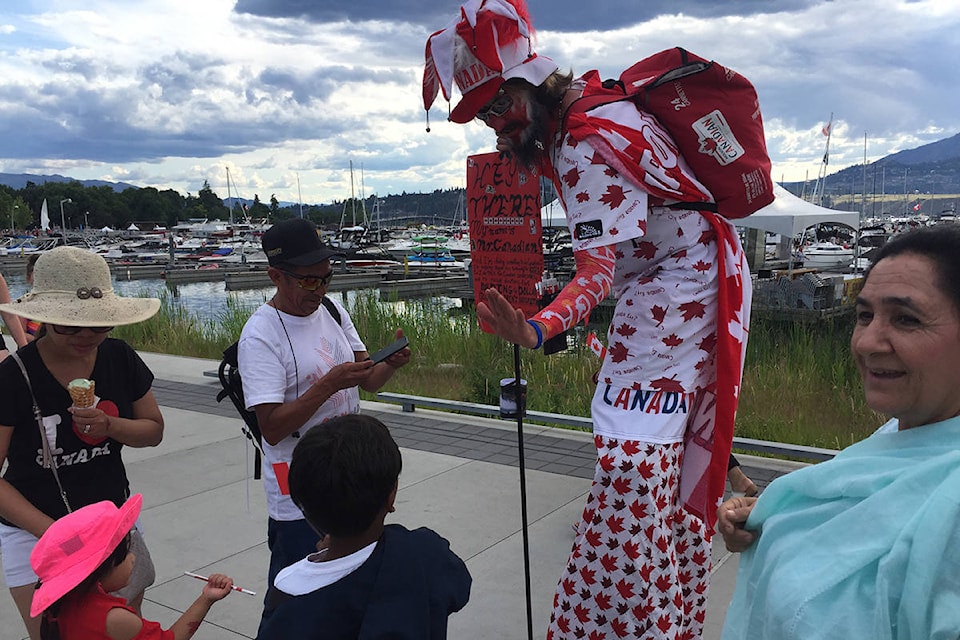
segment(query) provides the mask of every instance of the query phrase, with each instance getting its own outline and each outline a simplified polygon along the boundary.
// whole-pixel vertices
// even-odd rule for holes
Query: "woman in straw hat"
[[[130,543],[130,532],[140,512],[143,497],[136,493],[119,508],[109,501],[102,501],[79,509],[54,522],[42,536],[31,554],[31,563],[40,579],[32,599],[31,614],[42,617],[42,639],[53,640],[137,638],[141,639],[184,640],[192,636],[214,602],[226,597],[234,587],[232,579],[222,574],[211,574],[200,596],[168,630],[164,631],[158,623],[145,620],[121,599],[106,592],[121,588],[129,581],[135,560]]]
[[[163,434],[163,419],[151,389],[154,374],[125,342],[107,337],[112,327],[140,322],[154,315],[159,309],[159,299],[121,298],[113,292],[109,269],[102,257],[76,247],[60,247],[44,253],[36,264],[32,291],[11,303],[0,305],[0,309],[44,324],[40,337],[0,363],[0,385],[6,396],[0,407],[0,466],[6,461],[8,466],[0,482],[0,541],[4,578],[33,640],[39,639],[39,621],[30,617],[30,604],[36,578],[28,559],[35,543],[53,522],[75,508],[105,500],[121,506],[131,493],[121,454],[122,446],[145,447],[159,445]],[[153,581],[153,564],[136,528],[131,538],[138,561],[129,585],[119,594],[138,609],[145,588]],[[89,402],[74,401],[67,387],[78,378],[84,381]]]

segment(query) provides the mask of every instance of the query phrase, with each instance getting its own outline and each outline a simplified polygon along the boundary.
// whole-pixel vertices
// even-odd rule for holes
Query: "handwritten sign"
[[[542,277],[543,259],[541,234],[539,173],[519,168],[496,152],[467,157],[467,212],[470,232],[471,260],[475,299],[482,300],[485,289],[494,287],[508,300],[528,316],[533,315],[539,308],[539,296],[535,287]],[[482,322],[481,329],[489,332]]]

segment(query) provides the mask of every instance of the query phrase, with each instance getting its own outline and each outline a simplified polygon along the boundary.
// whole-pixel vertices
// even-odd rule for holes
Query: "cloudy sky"
[[[205,179],[224,198],[228,168],[233,196],[324,203],[351,196],[351,160],[356,195],[387,194],[463,186],[464,157],[493,149],[493,134],[481,124],[456,125],[445,121],[446,103],[440,100],[431,112],[432,133],[426,133],[420,91],[424,40],[456,14],[459,4],[444,0],[6,0],[0,8],[0,172],[58,174],[84,179],[103,179],[196,193]],[[606,78],[655,51],[679,45],[739,71],[758,87],[776,181],[816,177],[826,142],[821,130],[833,113],[830,171],[863,161],[865,135],[867,161],[960,133],[960,1],[948,0],[529,0],[539,51],[579,74],[595,67]]]

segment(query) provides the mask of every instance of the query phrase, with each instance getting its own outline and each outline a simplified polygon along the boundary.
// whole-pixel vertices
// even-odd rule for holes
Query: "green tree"
[[[203,212],[200,216],[190,216],[193,217],[206,217],[210,219],[223,219],[227,212],[226,208],[222,199],[213,191],[208,182],[205,180],[202,187],[198,193],[199,205]]]
[[[179,222],[180,217],[184,215],[186,200],[179,192],[171,189],[167,189],[158,193],[163,218],[167,227],[171,228]]]
[[[271,208],[261,202],[258,195],[255,193],[253,203],[248,212],[249,217],[252,219],[268,218],[271,212]]]

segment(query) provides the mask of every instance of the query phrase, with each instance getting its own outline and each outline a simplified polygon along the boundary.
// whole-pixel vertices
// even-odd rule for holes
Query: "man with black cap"
[[[269,261],[268,275],[278,289],[272,299],[255,311],[244,326],[239,343],[239,363],[247,408],[255,411],[263,437],[264,462],[263,477],[268,509],[268,545],[272,554],[268,577],[271,586],[279,570],[315,551],[319,537],[290,498],[287,477],[293,450],[301,434],[333,417],[359,412],[359,387],[372,392],[382,387],[398,368],[410,361],[409,347],[374,365],[346,310],[333,299],[324,297],[334,272],[329,260],[335,252],[321,241],[312,221],[296,218],[277,223],[264,233],[261,245]]]

